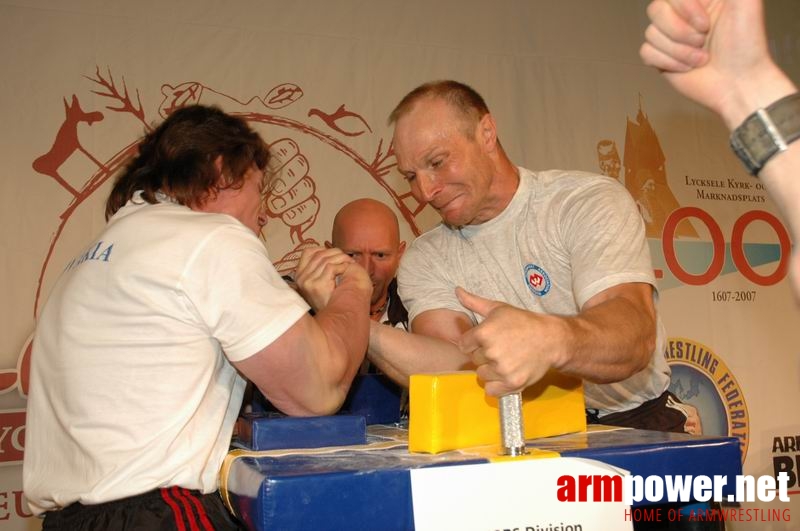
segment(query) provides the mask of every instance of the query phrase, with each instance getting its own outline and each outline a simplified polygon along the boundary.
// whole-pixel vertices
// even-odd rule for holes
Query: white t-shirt
[[[150,206],[137,197],[117,212],[99,238],[65,268],[39,318],[33,348],[23,473],[24,490],[34,513],[60,508],[76,501],[91,505],[175,485],[208,493],[217,489],[217,473],[228,447],[245,385],[229,361],[245,360],[275,340],[309,310],[307,304],[278,276],[258,238],[235,218],[221,214],[199,213],[166,200]]]
[[[441,224],[417,238],[403,256],[398,275],[400,296],[409,312],[410,322],[425,310],[446,309],[465,312],[475,324],[479,319],[461,305],[453,292],[458,285],[480,296],[500,301],[535,312],[570,316],[578,314],[583,304],[599,292],[622,283],[641,282],[656,286],[642,220],[628,192],[615,180],[594,174],[553,170],[535,173],[520,167],[520,185],[504,211],[486,223],[454,229]],[[665,332],[659,318],[656,347],[648,367],[624,381],[602,385],[585,382],[586,407],[599,409],[601,415],[630,409],[661,395],[669,385],[670,371],[663,357]]]

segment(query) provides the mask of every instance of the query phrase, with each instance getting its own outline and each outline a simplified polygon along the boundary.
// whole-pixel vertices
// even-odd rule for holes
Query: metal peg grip
[[[512,393],[499,398],[500,429],[501,433],[501,455],[518,456],[527,453],[525,442],[522,412],[522,399],[520,393]]]

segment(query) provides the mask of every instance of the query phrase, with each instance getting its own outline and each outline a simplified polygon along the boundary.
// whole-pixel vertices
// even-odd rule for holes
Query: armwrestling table
[[[397,425],[372,425],[367,428],[367,444],[348,446],[260,451],[234,450],[228,455],[221,473],[221,493],[236,515],[253,531],[276,529],[284,531],[316,529],[337,530],[365,529],[392,530],[414,530],[410,470],[421,467],[452,466],[492,462],[498,448],[482,447],[435,454],[409,453],[407,449],[407,430]],[[734,477],[742,472],[739,442],[735,437],[700,436],[592,426],[589,431],[526,441],[528,450],[548,458],[582,457],[595,460],[628,470],[633,475],[646,476],[685,475],[728,476],[729,491],[723,490],[724,495],[733,493]]]

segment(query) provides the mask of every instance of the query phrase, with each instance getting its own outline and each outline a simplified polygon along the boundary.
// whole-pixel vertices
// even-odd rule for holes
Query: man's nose
[[[370,256],[366,254],[362,254],[357,258],[357,262],[367,271],[370,276],[372,275],[374,269],[372,260]]]
[[[415,187],[417,191],[416,198],[422,202],[427,203],[431,202],[441,190],[442,186],[440,182],[432,172],[418,172],[413,182],[412,191]]]

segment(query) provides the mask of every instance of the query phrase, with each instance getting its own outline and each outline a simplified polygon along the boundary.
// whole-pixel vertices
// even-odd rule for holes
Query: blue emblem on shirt
[[[535,296],[542,296],[549,292],[551,285],[551,281],[548,274],[539,266],[534,264],[528,264],[525,268],[524,273],[525,281],[528,287]]]

